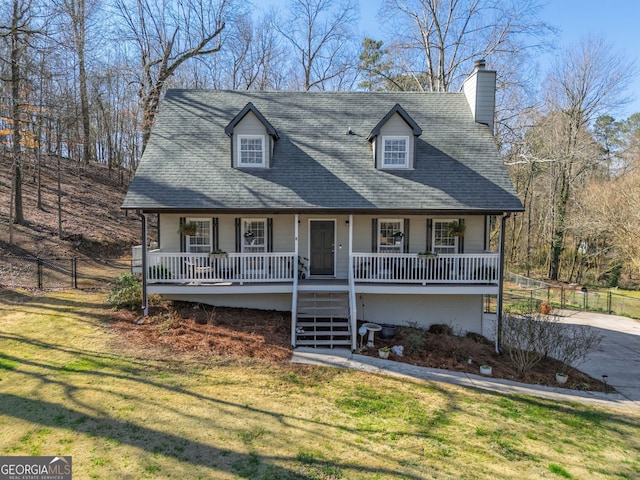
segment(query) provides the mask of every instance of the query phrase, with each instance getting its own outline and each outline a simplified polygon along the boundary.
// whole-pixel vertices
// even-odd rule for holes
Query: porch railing
[[[204,253],[182,253],[148,252],[147,283],[220,283],[224,282],[235,283],[292,282],[297,272],[297,263],[294,253],[232,253],[221,255],[212,255]]]
[[[231,253],[223,255],[211,255],[204,253],[170,253],[151,250],[148,254],[147,283],[241,283],[292,282],[299,271],[294,253]],[[422,256],[415,254],[378,253],[352,253],[352,262],[353,282],[358,283],[455,284],[498,284],[499,255],[495,253],[475,254],[440,254],[433,256]]]
[[[462,283],[471,284],[498,284],[499,257],[498,253],[476,254],[444,254],[430,255],[379,253],[353,253],[352,257],[354,277],[355,282],[380,283],[418,283],[423,285],[437,283],[458,284]]]

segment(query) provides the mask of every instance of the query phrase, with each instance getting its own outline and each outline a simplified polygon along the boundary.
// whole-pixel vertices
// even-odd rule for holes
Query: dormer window
[[[397,103],[377,124],[368,135],[367,140],[372,142],[373,158],[376,168],[383,169],[413,169],[415,160],[416,138],[422,134],[422,130],[403,108]]]
[[[383,136],[382,140],[383,146],[383,155],[382,168],[408,168],[409,136]]]
[[[245,167],[265,167],[265,152],[264,143],[265,137],[261,135],[238,135],[238,145],[239,159],[238,166]]]
[[[231,139],[231,157],[233,166],[243,168],[268,168],[272,166],[274,151],[274,143],[280,138],[274,128],[252,103],[248,103],[233,119],[225,128],[225,132]]]

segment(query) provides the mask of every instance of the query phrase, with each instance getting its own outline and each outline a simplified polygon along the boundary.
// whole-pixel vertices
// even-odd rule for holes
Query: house
[[[489,334],[497,312],[485,312],[500,296],[502,252],[489,251],[489,232],[497,220],[522,209],[492,135],[495,97],[495,73],[478,61],[461,93],[369,92],[283,92],[171,90],[166,94],[149,142],[122,207],[136,211],[144,218],[142,252],[145,298],[150,294],[217,305],[292,311],[292,345],[357,346],[357,322],[427,325],[446,322],[458,330]],[[146,228],[148,216],[158,215],[158,247],[149,250]]]

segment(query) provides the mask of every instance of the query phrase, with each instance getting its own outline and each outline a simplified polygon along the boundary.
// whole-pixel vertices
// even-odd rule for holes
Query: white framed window
[[[433,251],[436,253],[452,254],[457,253],[458,241],[458,237],[452,235],[449,228],[450,224],[458,220],[433,220]]]
[[[197,230],[195,235],[185,235],[186,245],[186,251],[189,253],[208,253],[212,251],[212,222],[210,219],[192,218],[187,218],[186,222],[194,222],[198,225]]]
[[[242,253],[265,253],[267,248],[266,235],[266,219],[247,219],[242,219]]]
[[[384,136],[382,139],[382,154],[383,158],[382,163],[382,168],[408,168],[408,157],[409,137],[405,136]]]
[[[383,253],[400,253],[403,251],[404,239],[404,230],[403,232],[404,222],[401,220],[396,220],[380,219],[378,222],[378,252]]]
[[[261,135],[238,135],[238,166],[249,167],[265,167],[265,138]]]

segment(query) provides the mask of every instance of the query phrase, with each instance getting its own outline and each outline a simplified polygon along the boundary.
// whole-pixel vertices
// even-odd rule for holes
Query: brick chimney
[[[484,124],[488,125],[492,135],[494,132],[495,101],[496,79],[496,70],[486,70],[486,63],[483,58],[474,62],[474,72],[463,82],[463,90],[475,121]]]

